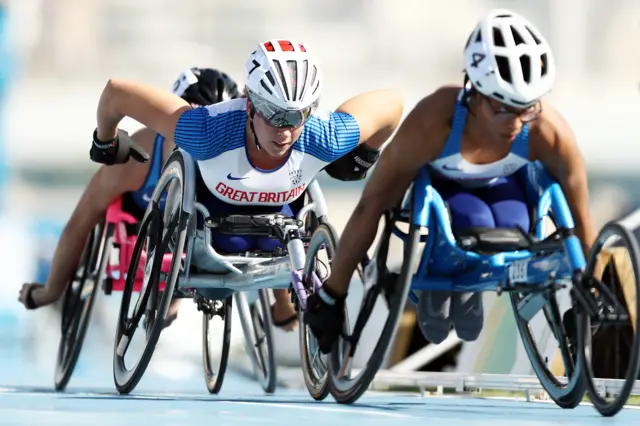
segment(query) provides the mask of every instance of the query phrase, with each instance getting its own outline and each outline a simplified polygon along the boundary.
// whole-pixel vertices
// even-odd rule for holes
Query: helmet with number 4
[[[534,104],[543,96],[551,90],[555,80],[556,70],[554,58],[549,44],[536,27],[524,17],[505,9],[495,9],[481,20],[470,35],[464,50],[465,70],[470,81],[476,90],[502,103],[518,108],[525,108]]]
[[[259,44],[246,61],[245,82],[249,99],[259,113],[267,119],[271,118],[272,124],[277,125],[278,120],[283,126],[300,124],[313,112],[319,101],[322,89],[322,78],[319,66],[312,54],[301,43],[289,40],[282,40],[274,39]]]

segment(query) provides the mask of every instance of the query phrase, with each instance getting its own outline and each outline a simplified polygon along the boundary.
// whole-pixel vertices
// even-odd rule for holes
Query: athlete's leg
[[[198,201],[205,206],[211,215],[221,217],[236,214],[250,214],[251,212],[244,206],[233,205],[224,202],[213,195],[204,184],[199,173],[197,173],[197,182],[196,187]],[[242,253],[252,249],[255,241],[255,237],[246,235],[235,235],[224,234],[213,228],[212,233],[213,245],[216,250],[223,254]],[[199,222],[198,226],[202,226]]]
[[[520,184],[513,176],[498,179],[498,180],[476,192],[481,199],[489,206],[496,227],[509,228],[521,227],[528,232],[530,224],[529,214],[523,191]],[[483,322],[483,309],[482,292],[469,292],[467,293],[456,293],[452,298],[451,307],[452,313],[451,317],[458,336],[465,341],[475,341],[482,330]]]
[[[434,179],[432,184],[448,205],[451,216],[452,227],[453,233],[469,228],[492,228],[496,226],[492,212],[488,205],[478,194],[476,190],[470,188],[466,188],[454,181],[441,179]]]
[[[20,291],[19,300],[28,308],[33,309],[54,303],[63,295],[69,280],[74,274],[85,247],[87,239],[92,229],[104,216],[106,210],[113,201],[124,194],[138,189],[143,184],[150,165],[131,161],[125,164],[100,167],[85,189],[63,230],[55,250],[51,264],[46,284],[43,286],[37,283],[24,283]],[[155,133],[149,129],[144,128],[131,135],[135,142],[149,153],[153,154]]]
[[[520,225],[527,233],[530,227],[530,217],[525,195],[520,183],[514,176],[509,176],[500,179],[488,187],[482,189],[479,195],[490,207],[495,221],[496,227],[509,228],[515,228]]]
[[[220,200],[209,191],[201,180],[198,172],[199,184],[197,189],[198,201],[206,207],[211,215],[220,216],[235,214],[261,214],[282,212],[289,215],[294,214],[288,206],[281,207],[259,206],[239,206],[226,203]],[[282,246],[280,242],[266,237],[258,237],[246,235],[224,235],[212,229],[213,244],[215,248],[223,254],[228,253],[238,253],[253,250],[272,252],[278,247]],[[293,330],[297,323],[297,317],[288,289],[273,290],[275,301],[273,312],[274,323],[288,330]]]
[[[454,293],[450,291],[423,291],[419,297],[419,325],[426,339],[435,344],[441,343],[448,335],[452,325],[456,327],[456,331],[459,337],[464,340],[470,339],[482,326],[482,316],[480,294],[468,293]],[[493,228],[495,224],[492,213],[488,205],[476,195],[472,189],[466,188],[451,180],[434,179],[432,184],[448,205],[451,216],[453,233],[472,227]],[[459,314],[467,307],[475,308],[468,311],[470,315],[463,316]],[[480,325],[467,324],[467,320],[479,321]],[[480,312],[477,308],[479,304]]]
[[[297,323],[297,315],[291,300],[289,290],[283,289],[277,289],[273,291],[275,302],[272,313],[273,315],[274,325],[282,328],[288,331],[295,330]],[[268,252],[272,252],[278,248],[282,248],[282,244],[280,241],[266,237],[258,237],[255,242],[255,248],[262,251]],[[280,212],[291,217],[295,215],[292,209],[289,205],[284,205]]]

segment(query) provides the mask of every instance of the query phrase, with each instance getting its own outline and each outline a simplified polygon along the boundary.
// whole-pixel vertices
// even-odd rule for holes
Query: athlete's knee
[[[529,211],[522,186],[515,176],[509,176],[500,179],[494,184],[484,190],[482,197],[490,207],[497,227],[510,228],[515,228],[519,226],[528,231],[530,222]]]
[[[494,217],[491,210],[487,204],[477,196],[467,193],[458,193],[447,199],[452,218],[452,225],[455,230],[478,227],[485,228],[494,228],[495,224]]]
[[[530,217],[527,205],[523,200],[506,200],[493,204],[491,207],[495,221],[497,227],[512,228],[522,227],[526,231],[528,231],[530,226]]]
[[[270,253],[274,251],[279,248],[282,248],[282,243],[278,240],[267,237],[256,237],[254,248],[258,250]]]
[[[232,253],[238,253],[245,252],[251,249],[254,243],[254,237],[250,236],[230,235],[226,235],[217,233],[213,233],[213,238],[216,249],[217,249],[223,252]]]

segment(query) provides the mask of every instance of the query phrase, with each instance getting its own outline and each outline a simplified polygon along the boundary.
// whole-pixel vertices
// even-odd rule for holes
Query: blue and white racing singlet
[[[275,170],[262,170],[252,165],[248,157],[245,134],[247,114],[246,99],[242,98],[185,111],[177,123],[174,139],[176,145],[187,152],[197,161],[203,181],[212,194],[225,203],[236,205],[252,205],[277,206],[291,203],[303,193],[307,186],[324,167],[353,150],[359,142],[360,130],[357,122],[351,115],[341,112],[317,112],[307,119],[300,137],[293,145],[285,164]]]
[[[525,124],[513,142],[511,149],[507,156],[495,162],[486,164],[474,164],[467,161],[460,153],[462,135],[464,131],[468,110],[461,102],[462,90],[457,99],[451,130],[442,152],[438,158],[428,165],[439,175],[457,182],[466,187],[480,187],[489,185],[499,178],[511,175],[529,163],[529,123]]]

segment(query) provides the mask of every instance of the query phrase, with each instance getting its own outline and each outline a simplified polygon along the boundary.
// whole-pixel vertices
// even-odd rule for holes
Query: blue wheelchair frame
[[[401,216],[409,215],[409,222],[429,229],[429,236],[421,236],[421,242],[425,244],[417,272],[413,275],[409,295],[414,304],[419,300],[415,291],[431,290],[474,291],[497,291],[514,289],[513,284],[529,285],[534,292],[533,284],[547,283],[550,279],[560,280],[573,277],[575,273],[584,270],[586,263],[579,239],[571,233],[563,239],[562,246],[550,251],[522,250],[489,254],[482,254],[464,249],[459,246],[452,231],[447,207],[437,190],[432,186],[428,166],[423,166],[413,182],[413,190],[402,205]],[[526,166],[527,195],[538,197],[535,221],[535,237],[538,243],[546,238],[544,218],[552,211],[557,228],[571,231],[574,227],[574,221],[561,187],[546,171],[541,163],[533,162]],[[406,242],[407,236],[394,226],[393,233]],[[539,306],[526,317],[533,316],[541,306]]]

